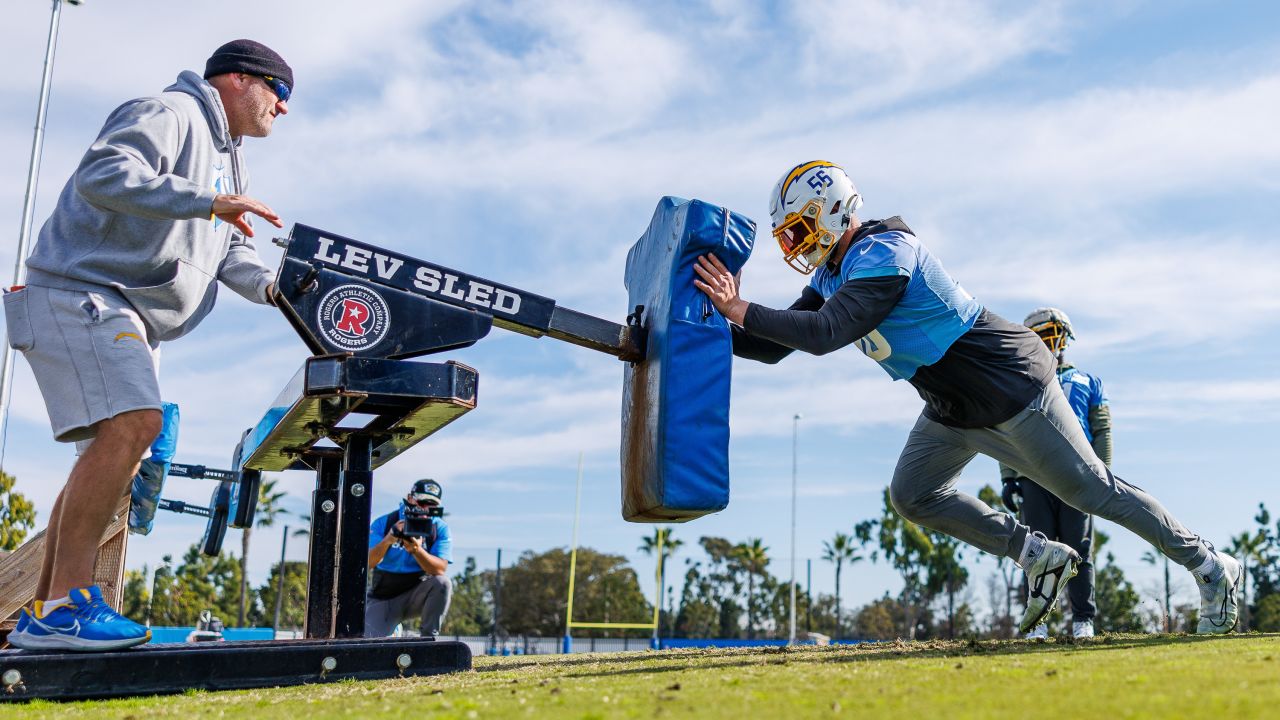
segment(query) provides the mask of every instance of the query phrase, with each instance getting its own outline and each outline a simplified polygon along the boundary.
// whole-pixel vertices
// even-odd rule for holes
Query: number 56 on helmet
[[[862,203],[861,196],[843,169],[832,163],[819,160],[797,165],[783,175],[774,188],[770,203],[773,236],[778,241],[788,266],[807,275],[821,265],[835,248],[838,241],[850,225],[854,214]]]

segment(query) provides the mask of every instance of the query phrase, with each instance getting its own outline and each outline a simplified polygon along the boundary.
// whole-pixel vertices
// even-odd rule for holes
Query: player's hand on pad
[[[713,254],[699,256],[694,268],[698,277],[694,279],[694,285],[711,299],[713,305],[729,320],[739,325],[743,324],[748,303],[738,295],[739,277],[729,272],[726,266]]]

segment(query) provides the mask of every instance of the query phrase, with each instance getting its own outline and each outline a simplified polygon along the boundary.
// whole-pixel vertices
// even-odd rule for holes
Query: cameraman
[[[397,625],[416,616],[421,618],[420,634],[424,637],[437,637],[451,598],[451,582],[446,574],[451,558],[451,537],[447,524],[442,520],[441,486],[432,479],[417,480],[398,509],[375,520],[370,529],[368,564],[371,569],[371,583],[366,600],[365,621],[365,637],[386,637],[392,634]]]

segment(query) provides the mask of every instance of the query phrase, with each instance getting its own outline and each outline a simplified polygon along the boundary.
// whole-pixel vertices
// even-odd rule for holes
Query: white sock
[[[1202,582],[1206,583],[1213,582],[1217,577],[1220,571],[1221,564],[1217,557],[1216,553],[1211,553],[1203,562],[1192,571],[1195,576]]]
[[[1028,532],[1022,549],[1015,563],[1022,569],[1026,570],[1040,555],[1044,550],[1046,543],[1044,538],[1033,533]]]
[[[72,602],[68,595],[61,598],[45,601],[41,604],[41,608],[42,612],[41,617],[46,616],[51,612],[57,608],[64,605],[70,605]]]

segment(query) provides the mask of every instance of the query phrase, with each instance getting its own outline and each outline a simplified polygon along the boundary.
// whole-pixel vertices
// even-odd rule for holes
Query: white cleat
[[[1036,626],[1042,623],[1056,603],[1068,580],[1076,575],[1081,558],[1075,551],[1065,544],[1045,539],[1041,553],[1026,570],[1029,587],[1027,606],[1019,627],[1021,633],[1028,633]]]
[[[1048,640],[1048,631],[1046,623],[1040,623],[1030,632],[1025,635],[1025,639],[1030,640]]]
[[[1095,637],[1095,631],[1092,621],[1074,621],[1072,627],[1072,634],[1074,639],[1078,639],[1091,638]]]
[[[1199,587],[1202,600],[1197,631],[1200,634],[1224,634],[1230,632],[1236,624],[1238,615],[1238,602],[1237,597],[1243,577],[1243,568],[1234,558],[1218,551],[1216,555],[1221,568],[1215,581],[1209,582],[1197,573],[1196,580]]]

